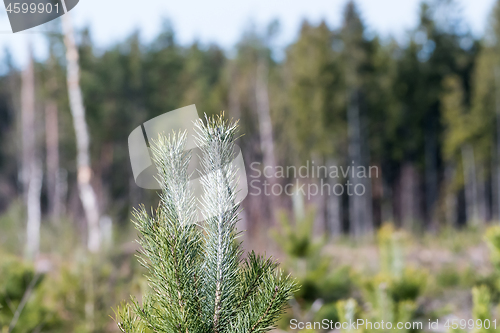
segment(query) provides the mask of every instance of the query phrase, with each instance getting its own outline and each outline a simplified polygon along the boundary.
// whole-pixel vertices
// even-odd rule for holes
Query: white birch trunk
[[[40,229],[41,215],[40,198],[42,182],[42,172],[36,148],[35,106],[35,89],[34,66],[30,48],[30,56],[28,64],[22,75],[21,107],[22,117],[23,158],[22,161],[22,179],[24,187],[24,194],[27,211],[26,255],[30,259],[35,259],[39,251],[40,241]]]
[[[79,58],[78,52],[70,19],[70,13],[66,13],[62,18],[64,33],[64,41],[66,48],[67,72],[67,82],[71,113],[73,118],[73,124],[75,131],[77,146],[77,174],[79,193],[84,210],[88,228],[88,250],[93,253],[97,253],[100,248],[100,239],[99,216],[98,206],[96,196],[93,188],[91,184],[92,174],[89,149],[89,135],[85,115],[85,111],[80,84],[80,71],[78,62]]]

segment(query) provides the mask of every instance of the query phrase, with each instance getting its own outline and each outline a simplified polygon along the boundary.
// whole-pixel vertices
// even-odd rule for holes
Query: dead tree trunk
[[[257,64],[255,86],[256,108],[259,128],[260,146],[263,157],[263,163],[264,167],[269,167],[273,170],[276,165],[275,151],[273,137],[273,131],[270,110],[268,91],[268,66],[266,60],[262,59],[259,59]],[[270,219],[270,223],[274,225],[275,215],[275,211],[278,205],[279,200],[280,199],[271,194],[267,200],[267,204],[269,208]],[[266,178],[270,185],[271,193],[273,187],[276,183],[276,179],[272,176]]]
[[[89,135],[85,115],[85,111],[80,84],[80,70],[78,62],[79,58],[77,47],[75,43],[73,28],[70,19],[70,12],[62,16],[64,35],[64,41],[66,48],[67,74],[67,82],[70,106],[76,138],[77,148],[77,176],[80,200],[81,199],[87,222],[88,232],[87,246],[90,252],[95,253],[99,251],[100,245],[99,211],[95,192],[91,184],[92,174],[89,149]]]
[[[257,110],[261,148],[263,155],[263,159],[264,165],[268,166],[275,167],[276,163],[275,156],[275,151],[273,137],[272,121],[271,120],[268,90],[268,82],[267,78],[268,74],[268,69],[265,60],[261,59],[258,63],[256,81],[256,98]]]
[[[35,89],[34,66],[30,48],[30,53],[28,65],[22,74],[21,108],[22,118],[22,139],[23,147],[22,170],[22,178],[24,190],[24,194],[27,210],[27,227],[26,254],[29,259],[34,259],[39,252],[41,212],[40,200],[42,181],[42,172],[36,146],[35,106]]]
[[[51,216],[53,217],[54,221],[58,221],[62,210],[61,206],[62,202],[61,201],[62,197],[59,176],[59,150],[58,119],[58,110],[57,105],[54,100],[49,100],[45,107],[45,121],[46,143],[46,155],[47,175],[48,209]]]

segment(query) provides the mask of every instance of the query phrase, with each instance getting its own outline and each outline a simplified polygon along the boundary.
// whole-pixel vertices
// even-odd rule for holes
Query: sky
[[[116,0],[82,0],[71,12],[73,22],[77,29],[86,26],[90,27],[93,40],[100,49],[122,40],[136,30],[140,30],[143,41],[151,41],[159,31],[165,18],[169,19],[176,33],[177,40],[182,44],[187,44],[195,40],[204,43],[217,43],[229,51],[239,39],[243,31],[253,24],[258,27],[264,27],[274,19],[279,19],[281,28],[278,37],[278,45],[285,45],[291,42],[297,35],[301,23],[305,18],[312,22],[318,22],[323,19],[333,28],[339,25],[346,0],[225,0],[197,1],[189,0],[177,1],[155,0],[140,1]],[[404,38],[406,32],[417,24],[420,0],[357,0],[358,7],[368,29],[376,32],[383,36],[393,36],[399,39]],[[27,58],[28,40],[34,45],[36,57],[43,58],[46,54],[46,45],[43,32],[44,26],[35,27],[24,33],[12,34],[5,9],[0,7],[0,51],[8,47],[13,55],[15,64],[21,67]],[[462,14],[475,36],[480,36],[484,31],[488,15],[496,0],[456,0],[461,8]]]

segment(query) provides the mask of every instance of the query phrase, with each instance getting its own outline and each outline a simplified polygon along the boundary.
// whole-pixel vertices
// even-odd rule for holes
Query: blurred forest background
[[[90,29],[74,31],[66,14],[58,33],[47,34],[50,56],[42,61],[31,60],[25,68],[16,68],[7,50],[2,61],[7,71],[0,76],[0,332],[117,332],[112,309],[131,294],[139,295],[148,285],[134,256],[137,236],[130,222],[131,210],[142,202],[148,207],[157,205],[157,193],[136,186],[130,165],[127,138],[131,131],[148,119],[187,105],[196,104],[200,115],[219,113],[241,120],[242,136],[240,143],[249,177],[256,175],[249,165],[276,166],[374,166],[379,168],[378,178],[300,178],[301,184],[363,184],[367,192],[361,196],[315,195],[311,197],[250,195],[242,202],[241,227],[246,230],[244,248],[273,253],[288,271],[297,276],[302,286],[279,328],[290,331],[289,318],[306,320],[365,318],[395,322],[407,320],[424,321],[441,318],[440,332],[453,330],[443,326],[447,319],[493,318],[500,295],[500,230],[494,226],[500,219],[500,1],[492,8],[485,35],[479,39],[473,36],[454,1],[436,0],[421,3],[418,25],[408,32],[404,44],[367,32],[354,2],[346,2],[341,26],[303,22],[297,39],[284,50],[283,57],[275,57],[274,39],[279,30],[278,22],[245,31],[232,54],[215,45],[181,45],[176,41],[175,30],[167,21],[154,42],[144,44],[139,31],[106,50],[94,48]],[[260,180],[282,185],[295,183],[295,179],[261,176]],[[473,332],[499,331],[484,327]]]

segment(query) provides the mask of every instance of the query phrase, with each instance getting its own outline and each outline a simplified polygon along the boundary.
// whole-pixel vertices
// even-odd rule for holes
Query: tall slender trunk
[[[473,147],[469,145],[462,146],[462,158],[464,173],[465,198],[466,204],[466,222],[476,226],[480,221],[479,217],[478,204],[478,193],[476,175],[476,171]]]
[[[488,221],[489,213],[488,208],[487,197],[486,176],[486,172],[484,166],[479,162],[476,168],[477,170],[477,198],[478,212],[478,216],[480,223],[484,223],[484,222]]]
[[[336,185],[339,183],[338,178],[332,177],[327,177],[327,182],[329,183],[331,190],[330,195],[326,195],[326,219],[327,229],[329,233],[332,238],[337,238],[341,236],[342,232],[342,196],[336,195],[334,190]],[[328,167],[337,165],[335,159],[331,159],[327,161]]]
[[[238,73],[236,63],[232,62],[230,67],[229,80],[230,83],[229,88],[229,107],[230,115],[236,119],[241,119],[241,109],[240,92],[240,88],[238,84]],[[249,240],[248,237],[253,234],[252,230],[248,230],[253,227],[248,221],[247,210],[243,209],[240,214],[240,219],[237,223],[236,228],[239,230],[245,230],[249,231],[242,236],[245,237]],[[244,202],[248,202],[247,200]],[[239,180],[242,181],[242,179]]]
[[[353,90],[349,95],[349,103],[347,111],[349,143],[348,148],[350,162],[352,162],[351,167],[360,165],[361,153],[361,142],[359,106],[358,101],[357,91]],[[349,212],[350,232],[355,237],[359,237],[363,232],[362,220],[363,212],[362,214],[363,206],[360,197],[354,195],[349,197]],[[350,171],[349,176],[349,180],[351,181],[353,188],[356,188],[360,182],[359,178],[355,177]]]
[[[88,250],[93,253],[97,253],[100,248],[100,239],[99,216],[98,206],[95,192],[91,184],[92,176],[89,148],[89,135],[85,115],[85,111],[80,84],[80,70],[78,62],[79,58],[77,47],[75,43],[73,28],[70,19],[70,13],[66,13],[62,18],[64,33],[64,41],[66,48],[67,74],[67,82],[70,106],[76,138],[77,148],[77,178],[80,197],[84,210],[88,228],[88,237],[87,242]]]
[[[30,259],[34,259],[39,252],[40,240],[41,204],[40,200],[42,181],[42,171],[36,145],[35,106],[35,89],[34,66],[31,50],[30,48],[29,62],[22,74],[22,84],[21,99],[23,152],[22,165],[22,177],[24,190],[24,194],[27,210],[27,227],[26,256]]]
[[[263,161],[265,165],[274,167],[276,165],[274,144],[273,137],[272,121],[271,120],[268,90],[268,67],[265,60],[260,59],[257,66],[256,85],[256,94],[257,110],[261,148],[263,155]]]
[[[435,125],[431,122],[434,120],[430,119],[430,127],[425,137],[425,198],[426,212],[429,226],[433,230],[437,230],[437,222],[435,208],[435,204],[438,197],[438,182],[437,159],[436,134]]]
[[[349,172],[349,180],[352,186],[351,191],[352,195],[349,196],[349,209],[350,231],[353,236],[358,237],[371,233],[373,230],[371,194],[371,182],[370,178],[359,178],[356,172]],[[367,153],[364,149],[363,144],[362,123],[359,104],[359,92],[357,88],[353,88],[349,94],[349,104],[347,110],[348,129],[349,139],[349,145],[348,149],[349,153],[350,167],[356,169],[364,164],[367,160]],[[361,195],[355,195],[355,189],[360,193],[362,188],[365,192]]]
[[[418,173],[412,163],[408,162],[402,166],[400,179],[401,185],[400,202],[401,206],[401,223],[404,228],[409,231],[413,231],[415,227],[415,223],[421,219],[419,215],[419,202]]]
[[[447,163],[445,170],[445,213],[446,223],[449,228],[457,226],[458,216],[457,211],[458,207],[456,190],[454,190],[453,183],[456,173],[456,166],[451,163]]]
[[[495,165],[492,178],[494,183],[493,188],[493,202],[492,207],[493,215],[496,220],[500,220],[500,67],[496,66],[495,69],[495,100],[496,122],[496,132],[495,157],[493,158]]]
[[[260,144],[261,151],[263,155],[263,163],[264,167],[271,167],[273,170],[276,165],[275,148],[273,138],[273,131],[270,110],[268,91],[268,66],[267,61],[259,57],[256,70],[255,91],[256,108],[259,128]],[[276,210],[280,199],[271,194],[269,197],[262,197],[268,207],[270,224],[274,224]],[[277,180],[272,176],[264,179],[269,182],[271,191],[273,186]]]
[[[50,99],[45,107],[45,122],[46,144],[46,155],[47,175],[48,209],[54,220],[56,223],[58,221],[62,210],[61,206],[62,192],[59,174],[59,146],[58,123],[58,110],[57,105],[54,100]]]

